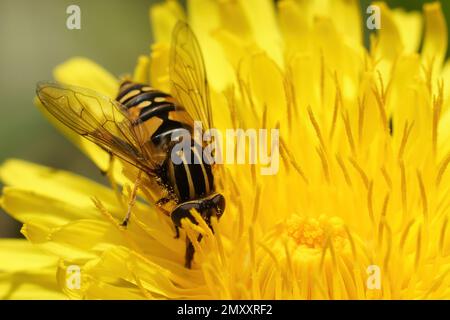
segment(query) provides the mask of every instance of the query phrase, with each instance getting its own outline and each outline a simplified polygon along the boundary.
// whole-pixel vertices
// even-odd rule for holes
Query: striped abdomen
[[[144,84],[140,84],[127,81],[122,83],[116,100],[125,106],[130,118],[135,126],[144,126],[146,130],[141,130],[149,136],[144,138],[151,140],[157,146],[165,148],[170,140],[172,133],[184,129],[192,131],[192,119],[183,108],[175,104],[174,99],[170,95],[154,89]]]
[[[122,84],[116,100],[120,102],[126,109],[134,125],[139,126],[144,126],[146,134],[145,141],[151,141],[164,155],[165,159],[162,164],[162,168],[161,179],[166,183],[181,202],[201,198],[210,194],[214,191],[214,181],[211,166],[203,162],[202,155],[203,151],[201,147],[194,147],[195,143],[192,139],[190,142],[191,147],[188,155],[182,158],[182,163],[176,165],[171,158],[171,153],[173,146],[170,142],[172,134],[185,129],[192,133],[193,125],[193,120],[182,107],[176,104],[174,98],[163,92],[153,89],[147,85],[134,83],[126,81]]]
[[[186,155],[182,154],[178,158],[182,162],[178,164],[173,161],[169,155],[164,163],[164,178],[173,189],[174,192],[181,201],[185,201],[202,198],[210,194],[214,191],[214,179],[211,166],[203,161],[202,156],[202,148],[197,145],[192,139],[191,142],[191,146]]]

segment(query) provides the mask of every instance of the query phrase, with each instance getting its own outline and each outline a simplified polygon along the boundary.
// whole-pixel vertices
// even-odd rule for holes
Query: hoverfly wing
[[[40,82],[37,86],[36,93],[44,107],[53,117],[78,134],[93,142],[108,152],[150,174],[158,164],[154,157],[156,155],[151,144],[144,139],[148,136],[144,131],[143,127],[134,125],[128,118],[125,111],[125,107],[118,102],[89,89],[49,82]]]
[[[212,127],[212,120],[210,96],[205,66],[199,43],[189,25],[181,21],[175,26],[172,37],[169,68],[171,88],[171,93],[175,98],[186,110],[191,116],[195,120],[201,121],[205,131]]]

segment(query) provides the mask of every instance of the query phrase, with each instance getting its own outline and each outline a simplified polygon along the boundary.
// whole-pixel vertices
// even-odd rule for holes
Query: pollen
[[[327,217],[326,215],[322,215],[318,218],[306,217],[295,215],[293,217],[289,218],[286,224],[286,232],[290,239],[294,241],[299,248],[306,248],[317,249],[326,247],[327,241],[331,240],[332,244],[336,247],[341,247],[348,240],[347,237],[343,221],[337,217]]]

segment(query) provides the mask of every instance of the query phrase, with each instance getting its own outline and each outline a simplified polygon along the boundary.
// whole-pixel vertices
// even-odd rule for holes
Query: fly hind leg
[[[195,250],[193,245],[188,236],[186,236],[186,244],[185,263],[185,267],[189,269],[191,269],[192,263],[194,256]],[[202,238],[202,237],[201,233],[197,238],[197,241],[200,242]]]
[[[166,197],[164,197],[162,198],[157,201],[156,200],[156,205],[159,207],[161,207],[168,203],[170,200],[170,198]]]
[[[141,181],[141,171],[140,171],[137,177],[130,195],[130,199],[128,203],[128,207],[126,215],[124,219],[121,224],[121,226],[126,227],[127,227],[128,224],[131,216],[132,210],[135,204],[137,196],[137,194]]]

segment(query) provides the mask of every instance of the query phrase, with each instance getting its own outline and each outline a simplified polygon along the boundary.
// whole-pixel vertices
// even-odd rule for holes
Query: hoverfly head
[[[218,220],[223,215],[225,208],[225,199],[223,195],[219,194],[214,194],[208,197],[196,200],[188,201],[180,204],[172,211],[171,216],[173,222],[176,227],[181,227],[181,220],[184,218],[188,218],[192,223],[197,224],[197,222],[191,213],[191,210],[194,209],[198,212],[209,226],[210,226],[211,217],[216,217]]]

